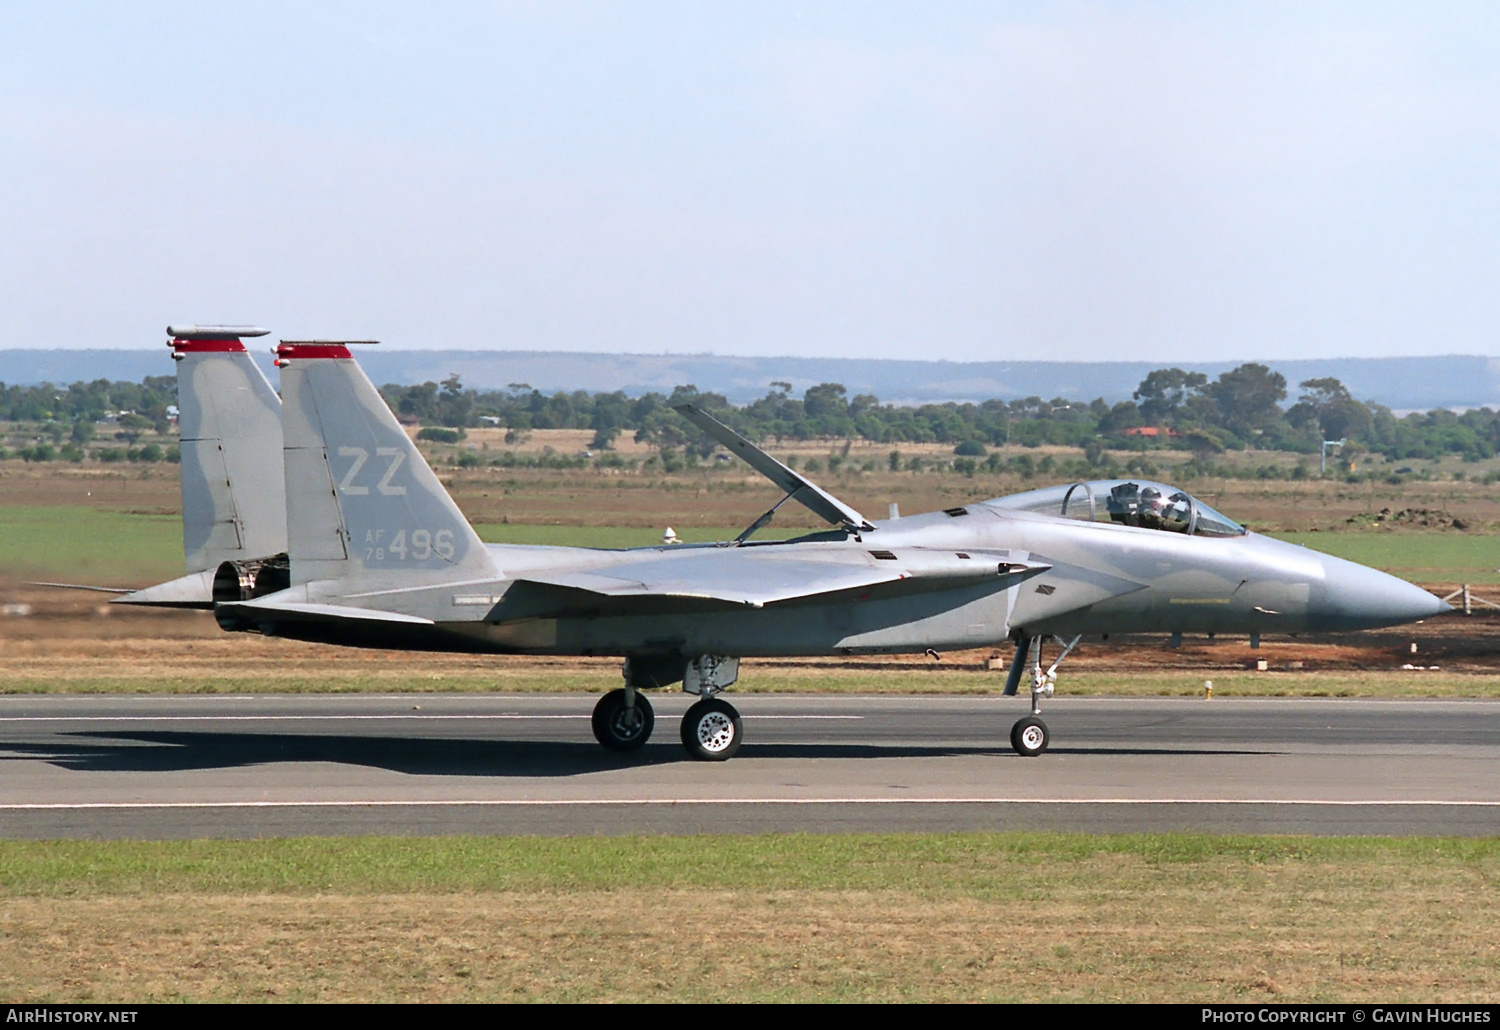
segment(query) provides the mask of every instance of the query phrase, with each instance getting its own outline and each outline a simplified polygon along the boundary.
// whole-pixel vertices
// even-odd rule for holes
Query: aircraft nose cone
[[[1366,629],[1412,622],[1452,611],[1452,607],[1421,588],[1383,572],[1339,559],[1325,558],[1324,598],[1317,608],[1315,621],[1325,630]]]

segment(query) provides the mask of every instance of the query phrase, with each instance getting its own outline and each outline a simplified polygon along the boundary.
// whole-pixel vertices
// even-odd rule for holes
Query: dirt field
[[[671,475],[614,469],[460,468],[438,465],[440,476],[470,520],[477,523],[639,527],[744,526],[781,497],[771,484],[737,464],[713,464]],[[1199,479],[1186,485],[1195,496],[1257,530],[1290,532],[1346,530],[1348,518],[1410,508],[1435,510],[1459,517],[1476,529],[1500,526],[1500,487],[1471,480],[1411,481],[1403,484],[1273,480]],[[180,513],[178,469],[167,464],[128,467],[64,463],[28,464],[14,460],[0,462],[0,500],[7,506],[78,506],[114,511],[172,515]],[[892,501],[907,515],[1048,485],[1051,479],[978,474],[971,478],[951,472],[888,472],[885,461],[891,446],[866,444],[851,447],[850,459],[875,461],[876,470],[816,474],[816,480],[871,517],[883,517]],[[777,516],[777,525],[811,527],[820,525],[810,513],[789,507]],[[1060,458],[1077,458],[1080,452],[1066,448],[1008,448],[1001,454],[1026,453],[1037,459],[1052,451]],[[578,441],[557,439],[559,453],[574,453]],[[1148,455],[1155,462],[1179,461],[1186,455]],[[583,430],[534,432],[531,447],[544,432],[580,434]],[[820,441],[820,453],[843,448]],[[1157,477],[1172,479],[1169,465]]]

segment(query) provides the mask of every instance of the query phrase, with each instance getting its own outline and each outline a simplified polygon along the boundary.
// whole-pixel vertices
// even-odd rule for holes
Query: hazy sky
[[[391,346],[984,359],[1208,359],[1500,352],[1500,4],[1482,3],[744,3],[150,3],[46,3],[0,5],[0,347],[157,345],[168,321],[260,322],[283,336],[375,336]]]

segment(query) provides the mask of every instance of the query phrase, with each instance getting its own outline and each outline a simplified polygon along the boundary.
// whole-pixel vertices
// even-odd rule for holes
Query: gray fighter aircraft
[[[625,683],[599,700],[592,719],[595,736],[608,749],[636,749],[653,733],[653,708],[642,691],[676,684],[699,697],[681,722],[681,742],[695,759],[727,760],[742,743],[741,719],[720,694],[736,680],[740,657],[905,653],[1016,643],[1005,692],[1012,695],[1029,678],[1032,711],[1014,724],[1010,742],[1020,755],[1037,756],[1049,746],[1040,704],[1053,692],[1058,665],[1086,634],[1157,632],[1243,634],[1325,632],[1393,625],[1447,612],[1448,606],[1417,587],[1377,571],[1249,532],[1180,489],[1141,480],[1080,482],[903,518],[872,521],[691,405],[677,410],[784,490],[783,499],[731,542],[618,550],[483,544],[342,342],[287,342],[276,349],[282,377],[287,563],[226,559],[212,578],[216,617],[224,629],[355,646],[526,654],[620,656]],[[803,504],[835,527],[782,542],[750,540],[788,500]],[[1052,636],[1062,649],[1044,670],[1041,644]]]

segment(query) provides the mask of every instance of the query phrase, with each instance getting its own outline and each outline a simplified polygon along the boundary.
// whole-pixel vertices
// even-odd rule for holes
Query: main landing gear
[[[688,663],[683,680],[683,691],[699,695],[700,699],[687,710],[681,724],[681,740],[690,758],[705,761],[725,761],[739,751],[743,739],[741,719],[736,709],[717,695],[738,679],[738,658],[702,654]]]
[[[682,676],[683,690],[701,698],[688,709],[682,720],[680,734],[683,746],[691,758],[706,761],[725,761],[739,750],[743,737],[741,716],[732,705],[717,696],[738,678],[738,658],[703,655],[688,662]],[[597,703],[591,720],[595,738],[609,750],[627,751],[637,749],[648,740],[654,727],[654,711],[639,687],[666,685],[652,680],[645,662],[634,674],[628,659],[624,668],[626,685],[607,694]]]
[[[597,703],[592,716],[592,729],[597,740],[606,748],[616,751],[629,751],[638,748],[648,740],[654,727],[654,713],[650,702],[632,685],[606,693]]]
[[[694,703],[684,715],[681,726],[681,740],[690,757],[705,761],[723,761],[733,756],[739,749],[742,739],[742,724],[737,710],[730,704],[716,697],[709,697]]]
[[[1068,641],[1058,640],[1064,645],[1062,651],[1044,673],[1041,667],[1041,649],[1044,637],[1020,637],[1004,691],[1007,696],[1016,695],[1023,670],[1029,671],[1031,690],[1031,714],[1017,721],[1012,728],[1010,738],[1013,749],[1022,757],[1036,757],[1046,750],[1050,741],[1050,731],[1041,717],[1041,698],[1053,696],[1058,666],[1077,645],[1081,639],[1081,634]],[[1028,652],[1032,655],[1029,670],[1026,663]]]

